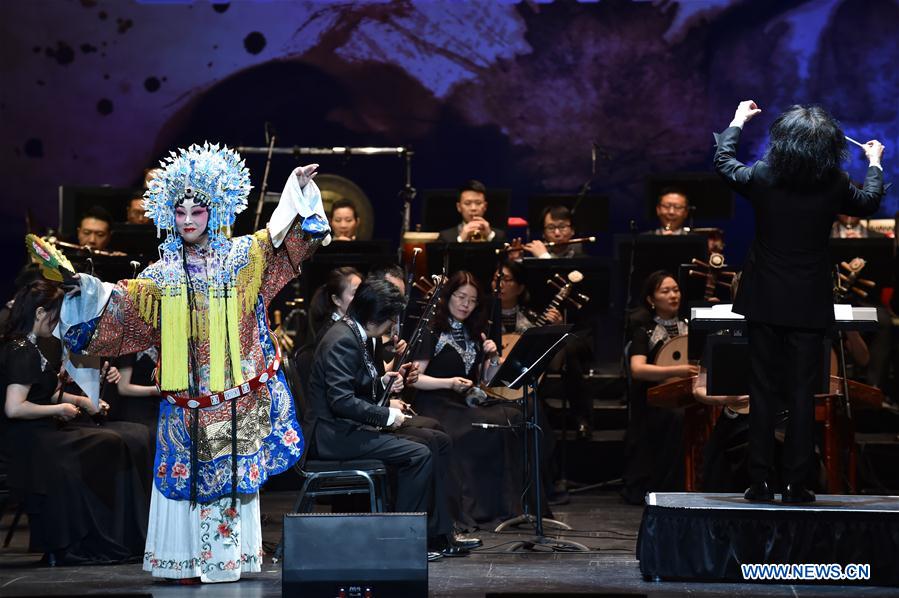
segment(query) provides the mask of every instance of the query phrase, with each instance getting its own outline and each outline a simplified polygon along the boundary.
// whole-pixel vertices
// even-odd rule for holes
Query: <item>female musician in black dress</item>
[[[456,521],[470,529],[518,514],[522,467],[518,435],[505,430],[476,428],[471,424],[482,423],[506,425],[520,423],[520,411],[516,406],[497,403],[483,404],[485,397],[478,384],[494,374],[499,364],[496,344],[485,335],[487,305],[480,285],[468,271],[458,271],[447,283],[431,329],[426,331],[415,357],[421,374],[414,386],[418,391],[413,403],[415,412],[438,420],[453,440],[453,450],[450,468],[462,491],[461,513],[452,513]]]
[[[111,563],[143,556],[150,494],[145,483],[151,478],[146,455],[135,455],[131,447],[145,441],[147,430],[136,424],[119,423],[116,430],[90,424],[78,425],[79,410],[96,413],[91,401],[85,397],[59,392],[57,381],[58,364],[49,363],[37,346],[37,337],[50,337],[57,321],[63,293],[58,285],[39,279],[17,292],[9,319],[5,326],[0,347],[0,383],[3,389],[2,448],[9,465],[9,486],[22,500],[29,518],[30,551],[45,553],[48,564]]]
[[[625,444],[626,458],[623,497],[632,504],[643,504],[646,492],[683,490],[683,414],[680,410],[655,408],[647,404],[647,388],[672,377],[686,377],[698,374],[698,367],[691,365],[653,365],[659,349],[672,337],[688,334],[687,324],[678,318],[681,296],[679,287],[673,275],[664,271],[656,271],[649,275],[644,283],[642,295],[643,304],[635,315],[630,336],[629,366],[632,378],[629,422]]]

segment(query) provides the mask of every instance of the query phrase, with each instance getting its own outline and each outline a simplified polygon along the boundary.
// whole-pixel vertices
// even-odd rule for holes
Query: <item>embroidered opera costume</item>
[[[166,237],[160,246],[160,259],[135,278],[112,285],[81,274],[81,293],[64,301],[59,329],[69,351],[106,356],[134,353],[156,346],[160,348],[158,379],[162,395],[156,440],[155,472],[144,568],[155,576],[171,578],[201,577],[202,581],[233,581],[243,572],[260,572],[262,548],[258,490],[269,477],[284,471],[299,460],[305,448],[291,393],[280,367],[281,352],[268,327],[267,307],[278,292],[299,273],[301,264],[321,243],[330,241],[319,190],[309,176],[315,167],[297,168],[288,179],[278,205],[266,229],[233,239],[227,235],[237,213],[245,209],[250,188],[248,171],[236,152],[206,143],[169,155],[144,197],[145,209]],[[176,211],[206,208],[208,238],[205,243],[189,242],[176,224]]]

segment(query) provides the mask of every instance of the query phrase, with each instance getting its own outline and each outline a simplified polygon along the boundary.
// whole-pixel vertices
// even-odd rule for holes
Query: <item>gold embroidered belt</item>
[[[257,376],[239,385],[220,392],[200,397],[180,397],[172,395],[163,394],[163,398],[170,403],[183,408],[206,408],[216,406],[223,402],[236,399],[251,393],[264,385],[275,375],[281,364],[281,352],[278,342],[273,342],[276,354],[265,370]]]

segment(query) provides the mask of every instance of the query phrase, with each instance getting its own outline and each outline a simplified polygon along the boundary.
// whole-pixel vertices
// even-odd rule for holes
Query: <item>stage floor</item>
[[[502,553],[503,544],[530,536],[527,531],[499,534],[480,532],[486,547],[467,558],[447,559],[429,565],[430,596],[474,597],[492,593],[496,595],[581,595],[680,596],[688,594],[706,597],[765,596],[896,596],[897,588],[794,585],[649,582],[643,580],[634,554],[636,538],[643,509],[623,504],[614,491],[573,496],[570,504],[554,508],[555,516],[575,528],[563,536],[595,549],[590,553]],[[0,596],[116,594],[138,594],[158,596],[273,597],[281,595],[280,569],[267,558],[262,572],[234,584],[199,586],[179,586],[155,582],[137,564],[113,566],[51,569],[36,565],[40,555],[26,554],[27,528],[19,527],[10,547],[0,551]],[[262,495],[262,508],[266,522],[263,531],[266,542],[276,543],[280,534],[280,516],[293,500],[293,493],[269,492]],[[865,501],[866,497],[822,497],[822,502]],[[3,537],[12,517],[7,514],[0,527]],[[702,500],[704,495],[695,493],[690,499]],[[735,507],[727,501],[726,509]]]

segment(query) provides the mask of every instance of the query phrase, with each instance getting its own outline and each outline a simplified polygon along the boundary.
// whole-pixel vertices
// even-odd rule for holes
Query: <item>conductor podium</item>
[[[821,563],[845,566],[859,564],[869,565],[869,577],[862,579],[843,579],[839,582],[899,586],[899,572],[894,565],[899,557],[899,498],[890,496],[844,496],[835,494],[842,489],[844,455],[848,455],[848,478],[851,488],[854,484],[854,442],[849,403],[856,409],[879,407],[882,397],[878,390],[833,376],[822,377],[822,392],[816,396],[816,419],[824,428],[822,452],[828,473],[828,494],[818,496],[816,502],[794,506],[778,502],[765,504],[746,501],[741,494],[704,493],[652,493],[648,495],[637,544],[637,556],[644,578],[738,582],[746,582],[741,566],[748,564],[774,564],[788,566]],[[708,308],[694,308],[690,334],[702,330],[729,333],[738,338],[745,326],[744,318],[731,312],[729,304]],[[875,309],[835,305],[835,331],[865,330],[877,325]],[[656,389],[656,395],[665,395],[664,406],[684,406],[695,403],[692,397],[692,380],[672,383],[668,393]]]

